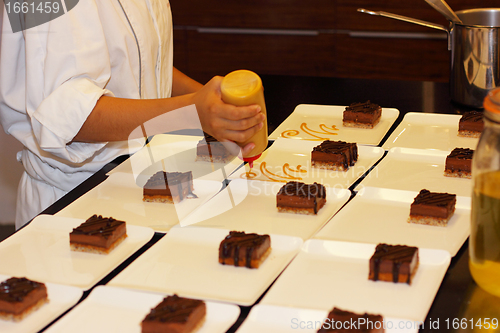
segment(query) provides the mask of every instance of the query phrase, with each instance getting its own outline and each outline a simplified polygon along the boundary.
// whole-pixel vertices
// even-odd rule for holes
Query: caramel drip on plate
[[[269,236],[267,235],[260,235],[253,233],[246,234],[245,232],[230,231],[229,235],[225,237],[221,245],[221,250],[220,248],[222,258],[229,258],[232,251],[233,253],[234,266],[238,266],[239,262],[239,256],[241,248],[246,248],[245,265],[246,267],[251,268],[251,263],[252,255],[255,249],[256,248],[262,245]]]
[[[32,291],[42,286],[43,284],[33,281],[29,280],[26,278],[18,278],[14,277],[5,281],[0,284],[0,300],[10,302],[22,302],[24,298]]]
[[[307,123],[303,123],[299,126],[301,130],[308,135],[314,138],[308,140],[315,141],[319,141],[329,139],[323,136],[325,135],[338,135],[338,133],[331,131],[340,131],[334,124],[330,127],[324,124],[319,124],[320,131],[313,130],[308,127]],[[281,133],[281,137],[288,138],[299,135],[301,131],[291,129],[293,130],[286,130]],[[316,134],[324,135],[322,136],[316,135]]]
[[[175,322],[187,322],[191,313],[204,302],[197,300],[179,297],[176,295],[166,297],[160,304],[159,304],[146,316],[145,321]]]
[[[93,216],[76,228],[73,229],[72,234],[89,235],[100,235],[105,238],[109,238],[116,229],[125,222],[114,219],[112,217],[108,218],[105,218],[100,215],[93,215]]]
[[[292,169],[289,164],[290,163],[285,163],[282,167],[282,171],[285,176],[280,175],[273,173],[267,169],[267,165],[265,161],[260,163],[260,170],[262,175],[266,177],[271,181],[278,182],[286,182],[290,180],[302,180],[301,177],[290,174],[290,172],[295,173],[307,173],[307,170],[302,169],[302,165],[297,165],[296,169]],[[258,177],[258,174],[250,170],[250,171],[243,173],[239,178],[253,179]]]
[[[410,247],[402,245],[398,245],[378,244],[374,253],[373,258],[375,263],[374,268],[374,280],[378,280],[380,265],[381,260],[389,260],[393,262],[393,281],[396,283],[399,279],[399,272],[400,268],[403,263],[411,263],[417,247]],[[410,283],[411,275],[412,274],[408,274],[407,283]]]
[[[463,160],[472,159],[474,151],[468,148],[455,148],[450,154],[448,157],[450,158],[454,158]]]
[[[423,188],[414,200],[413,204],[424,204],[436,206],[445,207],[454,199],[456,198],[456,194],[443,193],[439,193],[431,192]]]

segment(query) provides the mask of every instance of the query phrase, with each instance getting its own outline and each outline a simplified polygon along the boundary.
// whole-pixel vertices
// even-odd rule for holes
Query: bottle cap
[[[244,162],[248,162],[250,163],[254,161],[260,157],[262,155],[260,154],[250,157],[244,157],[243,160]]]
[[[261,154],[256,155],[251,157],[247,157],[243,158],[244,163],[245,162],[249,162],[248,163],[251,169],[252,167],[253,169],[253,162],[261,156]]]

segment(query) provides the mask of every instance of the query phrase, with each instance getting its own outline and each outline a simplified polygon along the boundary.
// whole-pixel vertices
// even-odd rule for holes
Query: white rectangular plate
[[[460,196],[470,197],[472,192],[472,179],[450,177],[444,176],[446,158],[451,151],[429,150],[406,148],[391,148],[387,155],[363,180],[356,188],[358,190],[365,186],[396,189],[414,191],[419,191],[424,188],[434,192],[446,192],[456,194]]]
[[[123,220],[132,225],[149,227],[159,232],[165,232],[188,216],[192,212],[219,192],[222,187],[222,183],[218,181],[197,179],[193,180],[194,192],[199,198],[189,198],[175,204],[167,203],[143,202],[143,186],[147,180],[141,179],[134,180],[134,174],[117,172],[112,174],[103,182],[60,211],[55,215],[74,218],[87,218],[93,214],[98,214]]]
[[[457,200],[455,212],[446,227],[432,226],[408,223],[410,205],[419,192],[375,188],[365,187],[321,230],[314,237],[320,239],[338,240],[376,244],[380,243],[401,244],[426,248],[447,250],[453,257],[458,251],[470,234],[470,198],[457,196]]]
[[[263,305],[259,304],[253,307],[249,315],[237,331],[239,333],[271,332],[276,333],[293,333],[297,332],[304,333],[316,333],[321,327],[331,310],[316,310],[268,305]],[[386,328],[385,333],[414,333],[418,332],[418,327],[414,327],[414,322],[407,320],[388,318],[384,318],[384,324]],[[406,328],[406,325],[413,328]]]
[[[150,311],[154,307],[161,302],[166,295],[162,295],[102,286],[97,286],[86,299],[60,320],[50,327],[46,332],[54,333],[58,332],[65,333],[69,332],[76,333],[100,332],[105,333],[113,332],[128,333],[140,333],[142,321]],[[211,302],[206,302],[207,313],[204,323],[196,332],[201,333],[225,333],[237,319],[240,312],[239,307],[234,305]]]
[[[297,106],[291,115],[282,123],[278,127],[269,137],[271,139],[283,138],[316,141],[333,140],[337,141],[339,140],[369,145],[378,145],[388,131],[399,115],[399,110],[391,108],[383,108],[380,122],[372,129],[367,129],[343,127],[343,112],[346,106],[313,105],[302,104]]]
[[[4,320],[0,319],[0,332],[11,333],[26,333],[37,332],[54,320],[71,307],[76,304],[81,297],[83,293],[81,289],[74,287],[51,283],[45,283],[47,291],[49,302],[45,304],[35,311],[30,314],[21,321],[17,322]],[[0,275],[0,283],[11,277],[12,276]]]
[[[0,243],[0,256],[1,260],[0,273],[13,276],[23,276],[36,281],[57,283],[79,287],[85,290],[89,289],[130,256],[138,250],[152,238],[154,231],[149,228],[127,225],[127,238],[107,255],[70,251],[69,233],[86,220],[45,215],[39,215],[28,225],[7,239]]]
[[[230,182],[229,186],[187,218],[187,223],[205,227],[211,227],[264,234],[278,234],[299,237],[306,241],[329,220],[349,199],[351,192],[347,190],[336,190],[327,186],[326,204],[319,210],[317,215],[309,215],[286,213],[278,213],[276,205],[276,195],[283,184],[279,183],[258,181],[251,181],[236,179]]]
[[[302,239],[287,236],[271,235],[271,244],[272,250],[269,256],[258,269],[253,269],[218,264],[218,251],[221,241],[229,234],[229,230],[192,227],[174,227],[158,242],[108,283],[113,286],[177,294],[186,297],[224,301],[241,305],[252,305],[288,264],[298,252],[302,243]]]
[[[359,313],[367,312],[393,318],[403,318],[414,321],[424,321],[450,262],[450,256],[448,252],[440,250],[419,249],[419,266],[411,285],[404,283],[396,283],[380,281],[372,281],[368,279],[369,269],[369,258],[373,255],[376,245],[357,243],[317,240],[310,240],[305,243],[299,254],[266,294],[260,304],[264,304],[323,310],[335,307]]]
[[[456,148],[466,148],[475,149],[478,142],[478,138],[467,138],[458,136],[458,125],[461,115],[453,115],[409,112],[405,116],[400,124],[385,143],[383,147],[387,149],[395,147],[399,147],[423,149],[432,149],[450,151]]]
[[[180,172],[193,171],[193,178],[197,179],[223,181],[226,177],[243,164],[242,160],[236,157],[231,161],[227,163],[214,163],[202,161],[196,161],[196,150],[198,142],[203,139],[203,136],[177,135],[167,134],[159,134],[154,136],[150,143],[137,152],[110,172],[108,174],[118,172],[135,174],[137,178],[148,177],[158,171],[164,170],[170,172]]]
[[[255,161],[252,169],[250,169],[247,163],[244,168],[239,169],[230,176],[231,179],[251,179],[276,182],[299,181],[306,183],[311,183],[316,182],[333,187],[337,189],[346,189],[351,185],[382,157],[384,153],[383,149],[379,147],[375,147],[358,145],[358,160],[355,165],[351,167],[346,171],[334,171],[315,168],[311,167],[311,150],[322,142],[279,139],[274,142],[272,146],[264,152],[260,158]],[[247,173],[251,170],[250,177]]]

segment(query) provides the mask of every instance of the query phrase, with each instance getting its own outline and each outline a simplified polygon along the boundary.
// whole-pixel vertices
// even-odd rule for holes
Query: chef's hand
[[[222,77],[217,76],[212,79],[193,95],[194,100],[203,130],[222,142],[231,141],[238,143],[244,142],[252,137],[256,132],[262,128],[264,124],[265,116],[261,111],[260,106],[256,105],[245,106],[239,107],[224,103],[221,98],[221,85]],[[243,157],[255,147],[255,143],[250,143],[242,148]]]

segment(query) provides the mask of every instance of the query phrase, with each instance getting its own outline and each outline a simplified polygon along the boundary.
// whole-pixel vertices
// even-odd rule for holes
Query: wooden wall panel
[[[353,38],[348,35],[337,35],[337,69],[336,73],[339,77],[385,79],[412,80],[436,81],[447,82],[449,77],[449,54],[446,41],[440,40],[384,39],[360,38]]]
[[[448,21],[423,0],[312,0],[307,2],[296,0],[170,0],[174,19],[174,64],[191,76],[203,82],[215,75],[223,75],[235,69],[247,68],[262,74],[273,74],[319,76],[332,76],[385,79],[440,81],[449,81],[449,55],[445,32],[387,18],[371,16],[357,12],[357,8],[391,12],[447,26]],[[456,10],[479,7],[500,7],[498,0],[447,0],[451,7]],[[256,29],[257,33],[267,32],[271,34],[244,34],[241,30]],[[313,35],[296,35],[296,31],[317,34]],[[212,30],[208,34],[206,28],[217,28],[223,34]],[[282,35],[283,31],[292,35]]]
[[[333,29],[335,22],[335,2],[331,0],[310,0],[306,2],[302,0],[255,0],[251,1],[235,0],[170,0],[173,14],[174,24],[188,26],[211,27],[253,28],[274,29]]]
[[[215,75],[224,75],[231,71],[239,69],[248,69],[263,74],[303,75],[322,76],[335,76],[335,35],[329,34],[320,34],[316,36],[307,36],[253,35],[243,34],[239,35],[199,33],[192,29],[188,34],[188,68],[187,73],[196,79],[205,82]]]

